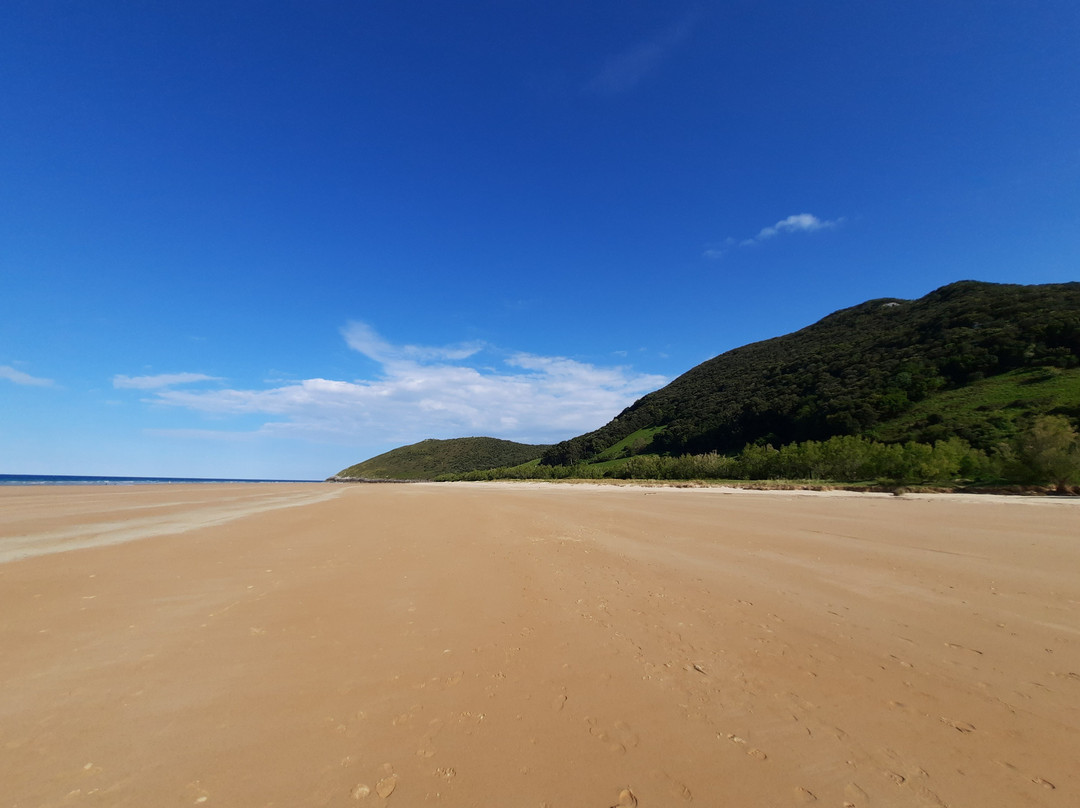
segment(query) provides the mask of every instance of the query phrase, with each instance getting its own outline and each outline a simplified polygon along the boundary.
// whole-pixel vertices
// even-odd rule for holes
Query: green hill
[[[487,437],[469,437],[446,440],[430,439],[395,449],[340,471],[334,478],[339,479],[346,478],[372,480],[429,480],[443,474],[455,474],[470,471],[517,465],[538,459],[549,446],[524,444]]]
[[[1014,435],[1041,413],[1063,414],[1075,423],[1080,416],[1080,283],[1028,286],[962,281],[941,288],[917,300],[877,299],[839,311],[795,333],[740,347],[700,364],[661,389],[643,397],[600,429],[553,446],[543,453],[543,465],[564,465],[651,453],[678,455],[737,451],[747,444],[770,443],[776,446],[843,435],[861,435],[886,441],[937,440],[957,436],[984,450]]]

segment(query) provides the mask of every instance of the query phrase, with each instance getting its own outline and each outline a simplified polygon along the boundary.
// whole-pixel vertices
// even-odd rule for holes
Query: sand
[[[702,490],[482,484],[344,486],[315,484],[0,488],[0,781],[0,806],[592,806],[1074,806],[1080,798],[1080,502]]]

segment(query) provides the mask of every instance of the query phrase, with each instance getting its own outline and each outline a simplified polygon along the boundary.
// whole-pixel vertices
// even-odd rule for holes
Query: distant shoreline
[[[488,480],[453,480],[366,478],[335,475],[326,479],[327,483],[345,483],[406,484],[427,483],[441,485],[480,485],[487,484],[524,486],[530,484],[538,486],[553,485],[605,488],[619,487],[642,488],[707,489],[722,489],[728,492],[806,493],[893,496],[953,496],[1025,498],[1042,498],[1068,500],[1079,500],[1077,493],[1061,493],[1051,486],[1023,485],[1006,485],[969,487],[934,485],[904,485],[859,484],[780,480],[681,480],[633,478],[562,478],[540,479],[507,477]]]
[[[332,483],[377,483],[381,484],[390,483],[398,484],[407,483],[436,482],[434,480],[420,479],[403,479],[381,478],[371,478],[347,476],[336,475],[326,479],[325,482]]]
[[[78,475],[0,474],[0,485],[124,485],[147,484],[236,483],[309,483],[322,482],[317,480],[221,478],[201,478],[152,476],[148,477],[126,476]]]
[[[1018,503],[1080,507],[1080,496],[1055,494],[1052,490],[1040,492],[969,491],[945,489],[916,489],[897,491],[837,486],[753,485],[734,485],[729,482],[701,483],[678,481],[618,480],[497,480],[493,481],[459,481],[430,484],[440,486],[483,488],[515,487],[525,489],[541,489],[547,487],[561,487],[586,491],[623,490],[657,493],[663,491],[724,495],[752,495],[781,497],[934,500],[962,503],[1014,502]]]

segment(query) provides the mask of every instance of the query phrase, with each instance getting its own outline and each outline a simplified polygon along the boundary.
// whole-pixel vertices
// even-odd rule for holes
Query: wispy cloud
[[[203,440],[229,442],[253,441],[258,437],[258,433],[252,432],[200,429],[145,429],[142,433],[152,436],[186,440]]]
[[[354,322],[341,329],[348,346],[381,364],[379,378],[352,381],[312,378],[264,389],[158,390],[153,401],[218,416],[269,415],[260,432],[274,435],[349,442],[409,443],[430,437],[440,438],[485,435],[529,442],[554,442],[599,427],[638,397],[668,382],[666,377],[636,373],[623,366],[603,367],[564,357],[546,357],[524,352],[508,353],[470,342],[437,347],[391,344],[367,324]]]
[[[220,377],[216,377],[198,373],[175,373],[132,377],[118,374],[112,378],[113,387],[119,389],[135,389],[146,390],[164,388],[180,385],[209,381],[218,381]]]
[[[50,387],[55,386],[55,382],[51,379],[36,377],[6,365],[0,365],[0,379],[5,379],[16,384],[26,386],[31,386]]]
[[[808,213],[802,213],[789,216],[769,226],[762,228],[754,237],[737,240],[733,238],[728,238],[720,245],[709,245],[703,253],[703,258],[718,259],[724,256],[732,246],[748,247],[756,245],[780,235],[803,232],[811,232],[838,227],[846,220],[842,217],[832,220],[824,220]]]
[[[402,361],[463,360],[481,351],[484,347],[482,342],[461,343],[445,346],[393,345],[384,339],[368,324],[352,320],[340,331],[349,347],[380,363]]]
[[[695,14],[689,14],[654,37],[608,59],[601,69],[584,87],[586,92],[604,95],[617,95],[630,91],[648,75],[654,72],[675,48],[689,36],[696,18]]]

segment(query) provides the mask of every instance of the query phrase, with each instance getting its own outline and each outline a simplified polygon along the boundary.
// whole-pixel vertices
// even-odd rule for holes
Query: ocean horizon
[[[323,482],[321,480],[224,478],[201,478],[154,476],[149,477],[139,476],[66,475],[0,474],[0,486],[5,485],[115,485],[162,484],[227,483],[294,483]]]

